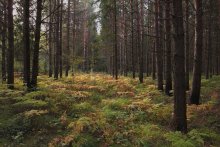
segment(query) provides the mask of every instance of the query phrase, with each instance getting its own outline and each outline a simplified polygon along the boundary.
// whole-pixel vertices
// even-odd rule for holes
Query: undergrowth
[[[220,105],[219,101],[220,91],[220,78],[218,77],[208,80],[202,80],[202,104],[198,106],[188,106],[188,110],[187,114],[189,131],[188,134],[183,134],[173,131],[172,121],[173,111],[173,99],[158,91],[153,80],[146,78],[144,84],[139,84],[138,80],[122,77],[116,81],[110,75],[100,74],[77,74],[73,77],[66,78],[59,80],[54,80],[45,76],[39,76],[39,88],[33,92],[27,92],[24,88],[21,80],[16,79],[16,90],[9,90],[3,85],[0,86],[0,146],[82,146],[86,147],[109,146],[141,146],[150,147],[154,146],[175,147],[185,147],[220,146]]]

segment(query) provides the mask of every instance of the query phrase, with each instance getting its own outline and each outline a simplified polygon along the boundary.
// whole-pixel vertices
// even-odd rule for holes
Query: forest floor
[[[128,146],[157,146],[159,147],[164,146],[185,147],[220,146],[220,77],[214,77],[209,80],[202,80],[202,104],[198,106],[188,106],[188,125],[189,131],[186,136],[178,132],[173,131],[172,125],[173,103],[173,97],[169,97],[160,92],[156,89],[155,82],[148,77],[143,84],[139,84],[138,80],[122,77],[116,82],[111,76],[103,74],[77,74],[73,77],[65,78],[56,81],[45,76],[39,76],[39,89],[34,92],[26,93],[22,84],[22,80],[16,79],[16,90],[9,90],[3,85],[0,86],[0,146],[25,146],[29,147],[60,146],[83,146],[87,147]]]

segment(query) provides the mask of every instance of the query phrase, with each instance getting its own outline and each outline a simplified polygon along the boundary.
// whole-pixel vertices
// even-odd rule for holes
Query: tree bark
[[[144,81],[144,1],[142,0],[140,2],[140,12],[138,13],[139,19],[138,17],[139,21],[138,19],[139,22],[138,24],[139,26],[139,32],[138,30],[139,34],[140,41],[139,45],[140,43],[139,48],[140,48],[139,55],[139,79],[140,83],[143,83]]]
[[[185,17],[186,21],[185,26],[186,26],[185,31],[186,29],[185,33],[186,31],[185,40],[185,68],[186,74],[185,78],[186,84],[186,90],[189,90],[189,56],[190,58],[189,51],[189,46],[190,48],[189,39],[189,0],[185,0],[186,5],[185,7],[186,15],[185,13],[186,17],[185,15],[186,19]]]
[[[156,46],[156,51],[157,67],[157,86],[158,90],[163,90],[163,62],[162,53],[161,38],[159,38],[163,36],[160,36],[161,27],[160,25],[162,25],[161,23],[159,25],[159,19],[160,19],[160,23],[161,21],[162,18],[160,18],[158,17],[161,17],[161,14],[160,14],[162,10],[159,8],[161,8],[161,4],[159,0],[156,0],[155,3],[155,24],[156,40],[155,44]]]
[[[114,53],[115,67],[115,78],[117,81],[118,77],[118,54],[117,39],[117,2],[118,1],[114,0]]]
[[[30,9],[29,11],[30,4],[30,0],[26,0],[24,1],[23,12],[24,10],[23,14],[24,16],[23,20],[24,18],[23,29],[23,37],[24,53],[23,51],[24,55],[24,82],[28,88],[31,88],[30,77],[30,30],[29,25]]]
[[[6,80],[6,75],[7,77],[6,72],[6,34],[7,30],[6,26],[7,22],[7,14],[6,1],[4,1],[3,6],[3,10],[2,14],[3,12],[2,21],[3,21],[2,26],[2,35],[1,33],[2,39],[2,81],[5,82]]]
[[[184,57],[184,32],[183,21],[182,4],[182,0],[173,0],[173,10],[175,15],[173,17],[173,24],[175,33],[174,36],[175,45],[174,52],[174,123],[176,130],[185,133],[187,132],[186,110],[186,103],[185,84],[185,71],[184,64],[185,66]]]
[[[172,90],[172,80],[171,69],[172,71],[171,62],[171,25],[170,21],[171,21],[170,15],[171,17],[170,11],[171,7],[170,9],[170,2],[171,2],[170,0],[166,0],[166,24],[165,22],[166,28],[166,84],[165,93],[168,95],[170,95],[170,90]]]
[[[8,87],[9,89],[13,89],[14,87],[14,31],[13,14],[13,0],[8,0],[7,2],[7,6],[8,22],[8,43],[7,60],[7,81]]]
[[[55,64],[54,75],[54,79],[56,79],[56,81],[59,77],[59,71],[60,71],[59,69],[60,65],[59,67],[60,63],[60,45],[59,34],[60,26],[59,28],[60,20],[59,22],[60,18],[59,10],[57,10],[56,17],[56,26],[55,35],[56,33],[55,38],[56,38],[55,41],[56,47],[55,60]],[[56,0],[56,6],[59,6],[60,4],[60,0]]]
[[[135,76],[136,72],[135,67],[135,62],[134,47],[134,0],[131,0],[131,5],[130,3],[131,11],[131,51],[132,65],[132,76],[135,80],[136,74]]]
[[[52,51],[52,34],[53,28],[52,24],[53,16],[50,16],[49,21],[49,77],[52,77],[53,73],[53,65],[52,62],[53,64]],[[50,0],[49,3],[49,14],[52,15],[52,0]]]
[[[70,0],[68,0],[68,6],[67,10],[68,8],[67,13],[67,45],[66,60],[66,69],[65,76],[68,77],[68,75],[70,67],[69,61],[70,49]]]
[[[31,84],[33,88],[36,88],[37,84],[37,78],[39,71],[39,55],[40,43],[41,31],[41,27],[42,11],[43,7],[42,4],[42,0],[37,0],[37,10],[36,21],[35,36],[34,49],[33,58],[32,73],[32,77]]]
[[[58,21],[60,21],[59,25],[60,23],[59,27],[60,27],[59,31],[60,29],[59,36],[59,57],[60,55],[59,60],[60,58],[59,63],[59,68],[60,72],[59,70],[60,76],[61,79],[63,75],[63,52],[62,41],[62,37],[63,31],[62,33],[63,23],[63,0],[60,0],[60,14],[59,12],[60,16],[60,20]]]
[[[202,61],[203,43],[203,10],[202,1],[200,0],[195,0],[196,12],[196,18],[195,23],[196,21],[195,27],[196,25],[195,34],[195,48],[194,57],[193,74],[192,89],[190,99],[190,103],[198,105],[200,101],[201,80],[202,66]]]

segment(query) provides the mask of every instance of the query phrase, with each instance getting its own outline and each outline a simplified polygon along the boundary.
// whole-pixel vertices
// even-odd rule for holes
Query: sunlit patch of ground
[[[111,76],[103,74],[77,74],[73,77],[70,77],[59,80],[54,80],[45,76],[39,76],[39,88],[36,92],[27,93],[24,89],[21,79],[17,78],[15,90],[7,90],[5,86],[0,86],[0,146],[52,146],[86,146],[90,147],[95,146],[174,146],[178,147],[181,146],[220,146],[220,106],[219,102],[220,90],[220,77],[215,77],[211,80],[202,80],[202,98],[203,104],[199,106],[188,106],[188,119],[189,133],[186,135],[172,131],[173,98],[165,95],[157,90],[154,81],[150,78],[146,78],[144,84],[139,84],[138,80],[122,77],[116,81]]]

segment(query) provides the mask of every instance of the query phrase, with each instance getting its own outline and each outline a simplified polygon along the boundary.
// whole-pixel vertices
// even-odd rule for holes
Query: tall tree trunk
[[[185,40],[185,70],[186,74],[185,78],[186,84],[186,90],[189,90],[189,56],[190,58],[189,51],[189,46],[190,48],[189,40],[190,42],[189,37],[189,0],[185,0],[186,5],[185,7],[186,15],[185,13],[186,17],[185,15],[186,22],[185,24],[186,28],[184,29],[186,29],[185,33],[186,31]]]
[[[139,32],[138,30],[139,33],[140,39],[139,41],[140,41],[139,45],[140,43],[139,48],[140,48],[139,53],[139,79],[140,83],[143,83],[144,77],[144,1],[142,0],[140,2],[140,12],[138,14],[139,19],[138,17],[139,24],[138,22],[139,30],[138,28]]]
[[[68,5],[67,18],[68,16],[67,21],[67,45],[66,60],[66,71],[65,74],[67,78],[68,76],[68,75],[70,67],[69,61],[70,49],[70,0],[68,0]]]
[[[131,50],[132,64],[132,75],[134,79],[136,77],[135,73],[136,75],[135,71],[136,73],[135,66],[135,62],[134,47],[134,0],[131,0],[131,5],[130,3],[131,7]]]
[[[165,23],[166,27],[166,84],[165,93],[168,95],[170,95],[170,90],[172,90],[172,82],[171,69],[172,71],[171,62],[171,25],[170,21],[171,19],[170,15],[171,17],[170,11],[171,7],[170,9],[170,2],[171,2],[170,0],[166,0],[166,25]]]
[[[118,54],[117,39],[117,2],[118,1],[114,0],[114,53],[115,67],[115,78],[117,81],[118,77]]]
[[[212,9],[213,7],[212,2],[214,2],[210,0],[209,3],[209,9],[208,24],[208,39],[207,54],[208,52],[207,56],[206,77],[206,79],[208,79],[212,77],[213,69],[213,65],[212,67],[213,63],[212,52],[213,48],[212,41],[212,26],[213,28],[212,19],[212,14],[213,16],[212,11],[213,11]]]
[[[7,18],[7,14],[6,1],[4,1],[3,6],[4,4],[3,9],[3,13],[2,22],[3,20],[2,27],[2,34],[1,32],[2,40],[2,81],[5,82],[6,80],[6,36],[7,28],[6,30]]]
[[[56,33],[55,38],[56,38],[55,41],[56,47],[55,60],[54,79],[58,79],[59,77],[59,71],[60,71],[59,69],[60,65],[59,67],[60,63],[60,45],[59,34],[60,26],[59,28],[60,20],[59,22],[60,18],[59,10],[57,10],[56,17],[56,22],[55,35]],[[59,6],[60,4],[60,0],[56,0],[56,6],[60,7]]]
[[[137,42],[138,57],[139,56],[138,58],[139,70],[139,79],[140,83],[143,83],[143,54],[141,46],[141,40],[142,42],[141,37],[141,22],[140,15],[139,6],[139,2],[137,1],[135,2],[136,6],[136,10],[135,8],[136,13],[137,23],[136,30],[137,28],[137,38],[136,36]]]
[[[163,25],[161,23],[159,24],[159,19],[160,19],[160,23],[161,21],[162,18],[160,18],[158,17],[161,17],[161,14],[160,14],[162,10],[159,8],[161,8],[161,4],[159,0],[156,0],[155,3],[155,24],[156,40],[156,50],[157,66],[157,79],[158,77],[157,84],[158,90],[163,90],[163,65],[162,50],[161,41],[162,41],[160,37],[161,37],[160,34],[162,30],[161,31],[161,27],[160,25]]]
[[[155,80],[156,78],[156,44],[154,41],[153,45],[152,49],[153,47],[152,58],[152,79]]]
[[[24,82],[28,88],[31,88],[30,77],[30,34],[29,21],[30,13],[29,9],[30,5],[30,0],[26,0],[24,1],[23,12],[24,10],[23,14],[24,16],[23,20],[24,18],[23,29],[23,37],[24,49],[24,53],[23,51],[24,55]]]
[[[84,11],[83,20],[84,20],[83,25],[83,59],[84,57],[83,70],[84,72],[88,72],[88,43],[87,45],[88,37],[88,30],[87,26],[88,24],[87,19],[88,19],[87,15],[87,11],[86,10]],[[85,3],[84,7],[86,8],[87,6]]]
[[[59,36],[59,49],[60,47],[59,52],[59,54],[60,58],[59,56],[60,61],[59,59],[60,63],[59,61],[60,78],[62,78],[63,74],[63,57],[62,53],[63,55],[62,42],[62,35],[63,21],[63,0],[60,0],[60,26],[59,24],[60,28],[59,31],[60,29]]]
[[[37,85],[37,78],[39,71],[39,55],[40,43],[41,31],[41,27],[42,11],[43,7],[42,4],[42,0],[37,0],[37,9],[36,22],[35,35],[34,50],[33,57],[32,74],[32,78],[31,83],[32,87],[36,87]]]
[[[75,29],[76,21],[76,0],[73,0],[73,37],[72,48],[73,46],[72,51],[72,58],[74,58],[75,52],[74,54],[76,46],[76,44],[75,46],[76,40],[76,27]],[[72,65],[72,75],[74,75],[74,65]]]
[[[8,0],[7,2],[7,6],[8,22],[8,43],[7,60],[7,81],[8,87],[9,89],[13,89],[14,87],[14,31],[13,14],[13,0]]]
[[[193,71],[193,76],[192,89],[190,99],[191,104],[197,104],[198,106],[200,99],[201,82],[202,64],[202,60],[203,42],[203,10],[202,1],[200,0],[195,0],[196,10],[196,18],[195,23],[196,21],[195,27],[196,25],[195,36],[195,47]]]
[[[50,0],[49,3],[49,14],[51,15],[49,19],[49,77],[52,77],[53,71],[53,65],[52,62],[53,64],[52,51],[52,33],[53,29],[52,22],[53,18],[52,11],[52,0]]]
[[[128,66],[129,62],[128,49],[128,32],[127,17],[126,3],[124,0],[123,3],[124,1],[123,5],[124,3],[123,10],[124,24],[124,48],[125,56],[124,61],[125,59],[124,63],[125,61],[124,65],[125,63],[124,68],[124,75],[126,76],[128,75],[129,65]]]
[[[212,44],[211,33],[212,30],[211,25],[211,18],[208,23],[208,34],[207,45],[206,49],[207,53],[206,58],[206,79],[209,79],[211,76],[211,74],[212,70],[211,72],[212,67],[211,69],[212,61],[212,56],[211,58],[212,54],[212,46],[211,42]],[[209,17],[211,17],[210,15]]]
[[[219,29],[216,34],[216,45],[215,50],[216,54],[215,63],[216,75],[219,75]]]
[[[186,103],[185,84],[185,71],[184,64],[185,66],[184,55],[184,34],[183,19],[182,4],[182,0],[173,0],[173,12],[174,10],[173,24],[175,33],[174,36],[175,43],[174,56],[174,123],[176,130],[185,133],[187,132],[186,110]]]

